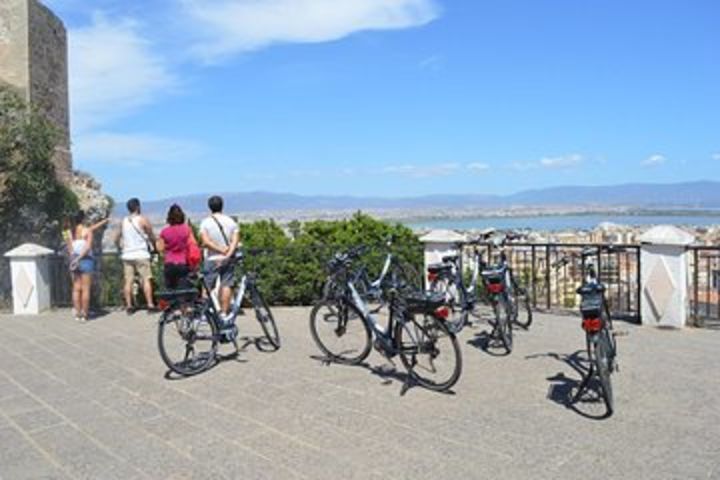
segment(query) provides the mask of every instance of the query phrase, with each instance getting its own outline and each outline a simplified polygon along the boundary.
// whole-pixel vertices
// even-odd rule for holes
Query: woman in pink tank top
[[[189,268],[187,264],[188,246],[188,241],[193,234],[190,228],[185,222],[185,216],[182,210],[177,204],[173,204],[170,208],[167,215],[167,225],[160,233],[157,248],[160,253],[164,253],[164,268],[165,286],[170,289],[185,288],[189,288],[188,276],[189,272]]]

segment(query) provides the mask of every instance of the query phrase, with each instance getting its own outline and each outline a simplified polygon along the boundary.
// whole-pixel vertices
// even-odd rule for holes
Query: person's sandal
[[[132,316],[135,312],[137,310],[133,307],[127,307],[125,311],[128,316]]]

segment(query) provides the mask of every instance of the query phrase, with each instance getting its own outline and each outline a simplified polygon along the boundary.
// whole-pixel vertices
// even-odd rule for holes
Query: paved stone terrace
[[[262,353],[250,346],[239,361],[227,361],[198,377],[169,381],[156,349],[156,318],[141,312],[130,318],[117,312],[83,325],[71,320],[69,312],[57,312],[33,319],[0,315],[0,477],[4,479],[36,478],[159,479],[205,478],[336,479],[436,479],[440,478],[575,479],[720,479],[720,332],[703,330],[669,331],[624,325],[629,334],[619,339],[621,372],[614,377],[617,413],[608,420],[586,418],[603,410],[589,401],[572,410],[562,400],[579,379],[572,356],[584,344],[577,318],[539,315],[530,331],[516,334],[516,349],[510,357],[494,356],[474,346],[485,325],[464,330],[462,336],[464,371],[452,394],[440,394],[413,387],[401,397],[402,381],[361,367],[325,366],[310,357],[318,353],[307,331],[308,308],[276,308],[284,346],[278,353]],[[246,335],[259,333],[253,317],[245,316],[239,324]],[[384,359],[373,352],[369,366],[382,366]]]

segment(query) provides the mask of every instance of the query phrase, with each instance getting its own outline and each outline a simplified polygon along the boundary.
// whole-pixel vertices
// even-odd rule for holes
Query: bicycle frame
[[[239,281],[235,287],[235,293],[231,299],[230,310],[229,314],[225,319],[226,322],[233,323],[242,309],[242,301],[247,290],[249,281],[247,273],[243,273]],[[220,300],[221,280],[219,275],[211,289],[202,278],[202,284],[211,302],[215,314],[219,315],[222,311]],[[233,271],[239,267],[240,262],[234,260]]]

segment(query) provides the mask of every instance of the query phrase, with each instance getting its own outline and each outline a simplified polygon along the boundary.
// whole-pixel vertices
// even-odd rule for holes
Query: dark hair
[[[78,210],[73,216],[72,220],[75,226],[81,225],[84,222],[85,218],[85,212],[82,210]]]
[[[185,215],[180,206],[174,203],[168,210],[167,219],[167,224],[172,225],[177,225],[185,223]]]
[[[211,212],[214,213],[218,213],[222,212],[223,208],[223,199],[219,196],[213,196],[209,198],[208,202],[208,206]]]
[[[140,210],[140,203],[139,199],[133,197],[127,201],[127,208],[130,213],[138,213]]]

